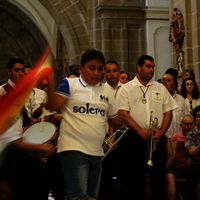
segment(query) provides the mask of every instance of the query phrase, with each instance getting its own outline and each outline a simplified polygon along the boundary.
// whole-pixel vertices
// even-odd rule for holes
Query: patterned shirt
[[[188,150],[192,147],[197,146],[198,146],[200,142],[200,134],[196,128],[193,128],[188,134],[187,132],[186,139],[185,145],[187,151]],[[188,165],[193,164],[200,163],[200,159],[196,159],[191,156],[188,153],[187,155],[186,164]]]

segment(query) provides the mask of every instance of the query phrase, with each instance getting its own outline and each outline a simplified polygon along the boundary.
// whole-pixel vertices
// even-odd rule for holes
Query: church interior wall
[[[168,41],[168,33],[172,14],[175,7],[181,10],[184,17],[185,35],[182,47],[184,54],[184,59],[183,68],[193,68],[197,75],[197,79],[199,79],[199,35],[199,15],[200,3],[196,0],[190,1],[184,0],[108,0],[99,0],[95,1],[87,0],[70,1],[62,0],[40,0],[36,1],[20,0],[0,0],[1,4],[1,18],[6,20],[0,24],[0,48],[9,52],[5,58],[5,52],[1,53],[1,66],[5,66],[8,57],[17,54],[23,57],[28,62],[32,64],[44,50],[46,45],[51,43],[55,61],[56,77],[58,80],[63,77],[63,73],[65,65],[79,64],[81,52],[88,47],[92,47],[100,49],[105,55],[106,60],[110,59],[114,59],[118,61],[122,70],[128,71],[133,78],[136,73],[135,66],[139,55],[146,54],[152,55],[155,59],[156,64],[155,79],[158,79],[168,67],[176,67],[177,52],[173,49],[173,44]],[[5,74],[5,67],[0,69],[1,74]],[[17,28],[24,31],[20,36],[20,31],[16,31]],[[13,13],[20,13],[17,17]],[[9,36],[6,29],[10,30]]]

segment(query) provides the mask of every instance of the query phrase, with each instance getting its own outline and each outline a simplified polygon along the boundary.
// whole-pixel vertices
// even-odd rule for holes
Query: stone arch
[[[87,28],[87,13],[86,9],[83,4],[79,1],[68,1],[62,0],[56,3],[50,0],[39,0],[45,7],[52,16],[54,19],[62,35],[64,44],[65,44],[67,57],[69,64],[78,64],[81,51],[90,46],[90,41]]]
[[[7,79],[5,71],[7,63],[10,58],[14,56],[19,56],[23,58],[26,63],[33,65],[41,55],[47,45],[47,41],[41,33],[37,26],[17,7],[7,1],[0,0],[0,11],[1,15],[0,28],[0,51],[2,52],[0,55],[0,61],[1,65],[0,72],[0,80],[4,80]]]
[[[39,58],[46,47],[50,43],[54,45],[52,47],[55,60],[56,74],[57,79],[61,78],[63,71],[64,59],[70,64],[78,64],[81,52],[86,48],[91,46],[87,28],[87,12],[85,7],[85,4],[78,1],[63,1],[55,2],[47,0],[40,0],[40,6],[32,2],[27,2],[28,5],[24,4],[18,0],[9,2],[9,0],[0,0],[1,19],[0,26],[0,49],[6,49],[6,55],[1,55],[2,76],[6,76],[5,67],[9,58],[15,55],[22,57],[26,62],[32,65]],[[42,13],[41,6],[43,5],[49,15]],[[47,16],[51,16],[53,20],[48,22]],[[42,19],[39,19],[33,14],[37,14]],[[0,77],[0,80],[8,77]],[[52,29],[53,24],[55,25]]]

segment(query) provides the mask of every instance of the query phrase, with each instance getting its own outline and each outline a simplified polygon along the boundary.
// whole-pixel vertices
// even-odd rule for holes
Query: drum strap
[[[31,121],[26,112],[24,106],[22,110],[21,109],[21,113],[23,116],[23,128],[27,126],[31,123]],[[7,93],[11,92],[14,88],[10,85],[9,84],[8,82],[6,83],[2,86]],[[17,121],[17,118],[14,120]]]
[[[7,83],[2,86],[7,93],[11,92],[14,88]]]

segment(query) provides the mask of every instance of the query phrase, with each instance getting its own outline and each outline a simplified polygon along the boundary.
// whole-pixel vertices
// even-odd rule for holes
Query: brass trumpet
[[[154,129],[157,129],[158,123],[158,118],[156,117],[152,119],[152,115],[153,111],[151,111],[150,119],[149,130],[151,131],[151,135],[149,141],[148,150],[149,148],[149,159],[147,163],[147,166],[154,166],[153,162],[152,161],[152,154],[156,149],[156,143],[157,142],[153,141]]]
[[[128,129],[127,127],[125,130],[118,129],[118,130],[114,132],[111,136],[105,139],[104,142],[103,149],[106,150],[105,154],[102,158],[102,161],[112,150],[116,149],[118,142],[121,140],[125,133]],[[116,139],[118,131],[119,132],[121,132],[121,135]]]

